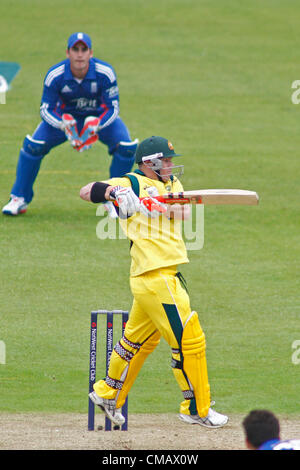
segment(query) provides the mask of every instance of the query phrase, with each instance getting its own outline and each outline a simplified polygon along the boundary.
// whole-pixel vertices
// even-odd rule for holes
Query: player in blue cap
[[[110,168],[110,177],[119,177],[130,171],[133,165],[135,152],[139,140],[132,141],[127,127],[119,115],[119,93],[115,71],[111,65],[103,61],[93,57],[92,42],[90,37],[86,33],[76,32],[69,37],[67,47],[67,58],[50,68],[45,77],[40,112],[42,120],[32,135],[27,135],[24,140],[16,170],[16,178],[12,188],[9,202],[3,207],[2,212],[8,215],[17,215],[25,212],[34,195],[33,188],[43,158],[54,147],[63,143],[68,140],[76,151],[81,152],[89,148],[98,140],[107,146],[108,152],[112,157]]]

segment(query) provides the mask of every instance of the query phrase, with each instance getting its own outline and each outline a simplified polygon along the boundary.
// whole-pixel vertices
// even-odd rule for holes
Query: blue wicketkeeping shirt
[[[42,119],[55,128],[61,128],[61,117],[63,113],[69,113],[73,115],[75,119],[82,118],[89,116],[96,116],[101,118],[100,129],[109,125],[115,120],[119,113],[119,92],[115,73],[113,68],[110,64],[95,58],[91,58],[89,64],[88,72],[83,80],[78,80],[73,77],[70,67],[70,62],[68,58],[50,68],[45,77],[40,112]]]

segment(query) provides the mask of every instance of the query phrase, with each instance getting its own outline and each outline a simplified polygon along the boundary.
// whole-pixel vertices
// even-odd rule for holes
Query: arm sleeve
[[[43,94],[42,95],[40,110],[40,115],[43,120],[53,127],[60,129],[62,121],[61,116],[55,111],[60,98],[57,88],[56,81],[54,80],[49,84],[47,84],[47,75],[44,82]]]
[[[127,187],[131,187],[131,183],[129,179],[126,177],[114,177],[109,179],[101,182],[106,183],[110,186],[116,186]]]
[[[116,79],[114,74],[114,80],[112,83],[108,77],[105,77],[104,81],[104,85],[102,95],[102,103],[101,108],[104,110],[100,116],[101,121],[100,122],[100,127],[101,129],[108,126],[118,117],[119,113],[119,92]]]

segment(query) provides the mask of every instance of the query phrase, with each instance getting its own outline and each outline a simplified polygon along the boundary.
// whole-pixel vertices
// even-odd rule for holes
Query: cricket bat
[[[234,189],[208,189],[202,190],[185,191],[177,193],[171,193],[153,197],[164,204],[173,204],[177,203],[182,204],[193,204],[216,205],[258,205],[259,201],[259,197],[257,193],[253,191]]]
[[[259,197],[257,193],[253,191],[234,189],[208,189],[202,190],[185,191],[177,193],[172,193],[149,197],[144,197],[140,199],[148,210],[152,211],[156,210],[163,213],[167,210],[162,206],[158,204],[155,204],[155,200],[165,204],[192,204],[215,205],[258,205],[259,201]],[[114,201],[115,206],[119,205]]]

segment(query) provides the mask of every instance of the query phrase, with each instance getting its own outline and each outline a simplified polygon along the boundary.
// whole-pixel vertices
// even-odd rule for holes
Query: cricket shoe
[[[23,197],[17,197],[13,195],[11,195],[9,202],[3,207],[2,212],[4,214],[9,215],[13,215],[13,216],[24,213],[27,211],[27,207],[28,207]]]
[[[125,422],[125,417],[122,415],[121,410],[116,408],[116,401],[113,399],[105,399],[97,395],[95,391],[94,391],[90,393],[89,392],[89,397],[93,403],[97,405],[106,415],[113,423],[119,426],[123,425]]]
[[[180,413],[179,418],[183,421],[190,424],[198,424],[205,427],[210,428],[217,428],[222,427],[227,424],[228,420],[228,417],[219,413],[215,411],[211,408],[210,407],[207,416],[203,418],[198,415],[199,414],[193,415],[181,414]]]

